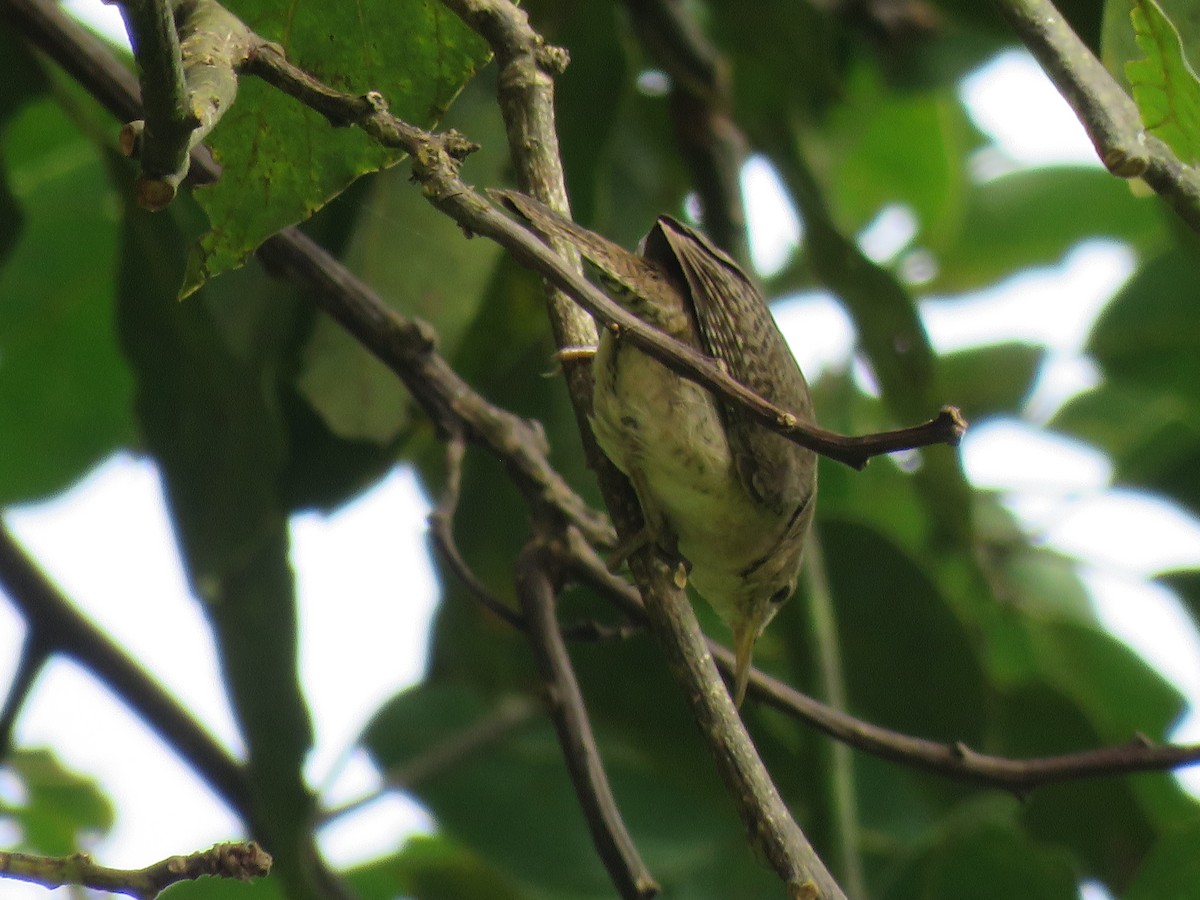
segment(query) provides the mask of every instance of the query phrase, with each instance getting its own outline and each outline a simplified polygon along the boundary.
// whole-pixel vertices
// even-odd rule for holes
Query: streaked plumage
[[[816,455],[751,420],[739,407],[718,399],[605,330],[594,361],[593,425],[599,445],[632,482],[646,518],[645,537],[690,563],[690,581],[732,630],[737,658],[736,699],[742,701],[754,642],[796,585],[806,533],[812,518],[816,486]],[[568,240],[592,264],[612,297],[650,324],[721,362],[734,379],[802,419],[813,418],[807,385],[760,292],[734,262],[703,235],[670,217],[660,217],[635,254],[566,220],[536,201],[515,192],[494,193],[540,232]]]

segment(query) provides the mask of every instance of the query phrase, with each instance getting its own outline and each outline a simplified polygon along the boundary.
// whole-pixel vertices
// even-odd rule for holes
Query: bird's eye
[[[791,586],[785,585],[774,592],[770,598],[771,605],[780,605],[790,598],[793,591]]]

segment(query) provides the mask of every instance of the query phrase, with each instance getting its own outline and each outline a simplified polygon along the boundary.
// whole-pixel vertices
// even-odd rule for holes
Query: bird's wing
[[[662,239],[687,283],[695,318],[707,353],[723,361],[730,377],[803,420],[812,421],[812,408],[807,383],[757,287],[733,261],[702,234],[669,217],[662,216],[645,243],[643,252],[653,259],[663,251]],[[777,512],[797,507],[811,494],[815,472],[815,455],[750,420],[745,411],[723,402],[731,448],[742,484],[753,497]]]

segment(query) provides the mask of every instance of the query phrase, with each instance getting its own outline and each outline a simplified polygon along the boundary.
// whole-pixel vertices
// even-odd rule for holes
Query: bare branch
[[[130,895],[141,900],[154,900],[165,888],[182,881],[194,880],[206,876],[247,881],[269,875],[272,862],[271,856],[255,842],[217,844],[207,850],[184,856],[173,856],[141,869],[120,869],[105,867],[94,862],[88,853],[79,853],[66,857],[48,857],[29,854],[0,851],[0,876],[35,883],[50,888],[71,885]]]
[[[660,888],[642,859],[625,825],[612,793],[587,715],[583,697],[555,616],[555,589],[548,571],[549,560],[539,544],[532,544],[523,551],[517,563],[516,578],[518,592],[529,629],[530,641],[546,691],[549,709],[569,773],[598,853],[621,897],[631,900],[644,900],[658,895]]]
[[[17,666],[0,712],[0,763],[7,758],[12,746],[11,741],[16,720],[40,673],[53,652],[52,646],[30,622],[22,646]],[[0,585],[5,581],[0,571]]]

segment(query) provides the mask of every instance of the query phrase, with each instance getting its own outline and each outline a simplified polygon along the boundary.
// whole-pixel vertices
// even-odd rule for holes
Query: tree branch
[[[214,0],[123,0],[121,4],[139,67],[145,119],[131,121],[122,129],[121,144],[127,155],[141,158],[141,171],[135,185],[135,198],[141,207],[158,211],[169,205],[190,169],[190,150],[201,142],[235,101],[237,87],[237,73],[258,37]]]
[[[124,0],[119,6],[124,18],[140,73],[139,79],[145,111],[145,120],[127,125],[125,144],[133,156],[136,149],[141,161],[141,170],[135,190],[140,204],[152,209],[165,207],[159,192],[171,199],[186,175],[190,164],[190,137],[201,122],[191,108],[183,71],[179,39],[173,12],[167,0]]]
[[[669,101],[677,144],[690,171],[703,211],[703,223],[709,236],[741,265],[749,269],[750,255],[740,178],[749,143],[732,115],[733,105],[729,65],[705,37],[694,17],[679,0],[626,0],[625,6],[645,51],[671,78]]]
[[[32,624],[27,624],[27,633],[23,641],[17,666],[0,712],[0,762],[6,759],[12,747],[12,737],[17,718],[41,671],[53,652],[53,648]],[[3,575],[0,571],[0,583],[3,583]]]
[[[1200,761],[1200,745],[1155,744],[1140,734],[1127,743],[1053,756],[1017,759],[979,753],[961,742],[941,743],[901,733],[869,723],[804,694],[757,669],[752,669],[747,694],[783,713],[808,724],[832,738],[865,753],[959,781],[997,788],[1022,796],[1041,786],[1060,782],[1140,772],[1172,770]],[[632,621],[643,621],[648,614],[637,589],[610,572],[593,548],[580,538],[569,540],[562,563],[575,577],[615,603]],[[708,648],[728,682],[733,683],[734,654],[709,638]]]
[[[94,862],[88,853],[79,853],[66,857],[48,857],[29,854],[0,851],[0,876],[35,883],[51,889],[68,885],[75,885],[96,890],[127,894],[142,900],[154,900],[165,888],[182,881],[193,880],[206,876],[247,881],[269,875],[272,862],[271,856],[254,842],[218,844],[207,850],[184,856],[173,856],[141,869],[119,869],[102,866]]]
[[[1200,232],[1200,173],[1182,163],[1163,142],[1146,133],[1136,104],[1071,28],[1050,0],[997,0],[998,5],[1018,36],[1038,61],[1075,112],[1091,139],[1102,162],[1115,175],[1125,178],[1140,177],[1156,191],[1194,231]]]
[[[478,577],[463,557],[454,538],[453,525],[461,490],[461,475],[466,446],[462,435],[451,435],[446,442],[446,480],[441,497],[428,517],[431,537],[436,551],[443,562],[459,579],[470,593],[487,609],[507,624],[522,631],[526,630],[526,623],[521,614],[495,596]]]
[[[95,675],[140,716],[153,731],[184,760],[211,789],[246,822],[251,820],[252,805],[249,785],[241,766],[162,688],[105,635],[79,614],[25,553],[0,519],[0,584],[21,613],[32,632]]]
[[[555,616],[555,588],[548,570],[550,561],[539,542],[526,547],[517,561],[516,584],[529,631],[530,642],[545,688],[550,713],[569,773],[599,856],[620,896],[629,900],[646,900],[659,894],[660,887],[642,859],[624,823],[609,784],[587,714],[583,697]]]

